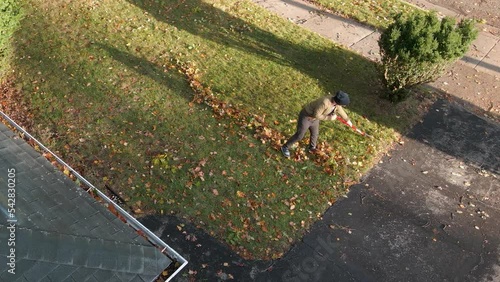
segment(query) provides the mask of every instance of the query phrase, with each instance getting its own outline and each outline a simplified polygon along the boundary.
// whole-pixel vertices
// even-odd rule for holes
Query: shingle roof
[[[18,137],[4,125],[0,123],[0,213],[2,217],[0,224],[0,281],[142,281],[152,281],[166,268],[171,264],[172,260],[114,215],[71,180],[58,170],[48,161],[23,140]],[[15,169],[15,219],[15,252],[16,262],[15,275],[8,272],[7,262],[10,249],[7,245],[9,237],[12,237],[7,220],[9,213],[7,189],[8,179],[8,171],[11,167]]]

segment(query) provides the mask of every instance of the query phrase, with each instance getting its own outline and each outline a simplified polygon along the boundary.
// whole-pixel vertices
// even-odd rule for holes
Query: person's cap
[[[347,105],[350,103],[350,99],[348,94],[342,91],[338,91],[334,97],[334,100],[336,104],[341,105]]]

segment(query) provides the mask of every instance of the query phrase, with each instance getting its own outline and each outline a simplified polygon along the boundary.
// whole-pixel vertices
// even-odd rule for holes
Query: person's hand
[[[353,125],[351,121],[349,120],[348,119],[347,123],[351,128]]]

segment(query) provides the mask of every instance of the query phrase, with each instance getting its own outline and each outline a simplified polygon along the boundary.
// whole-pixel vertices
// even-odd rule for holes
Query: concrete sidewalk
[[[429,84],[429,86],[443,91],[474,105],[486,112],[500,115],[500,72],[500,38],[496,35],[500,32],[492,26],[483,25],[479,27],[480,33],[467,54],[453,65],[450,72],[435,82]],[[380,60],[378,41],[380,37],[380,32],[373,28],[359,23],[330,13],[308,2],[299,0],[253,0],[259,5],[303,27],[319,34],[337,43],[346,47],[371,60],[376,61]],[[415,6],[436,11],[443,16],[452,16],[461,19],[461,15],[421,0],[412,0]],[[463,83],[465,79],[473,80],[474,84],[464,88]],[[472,99],[470,95],[476,95],[478,99]]]

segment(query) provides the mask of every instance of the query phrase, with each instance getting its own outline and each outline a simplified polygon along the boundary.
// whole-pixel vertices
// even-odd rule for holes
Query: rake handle
[[[359,129],[353,125],[349,125],[348,122],[339,116],[338,115],[336,119],[340,121],[341,122],[354,130],[361,135],[364,136],[371,138],[373,138],[372,136],[367,134]]]

